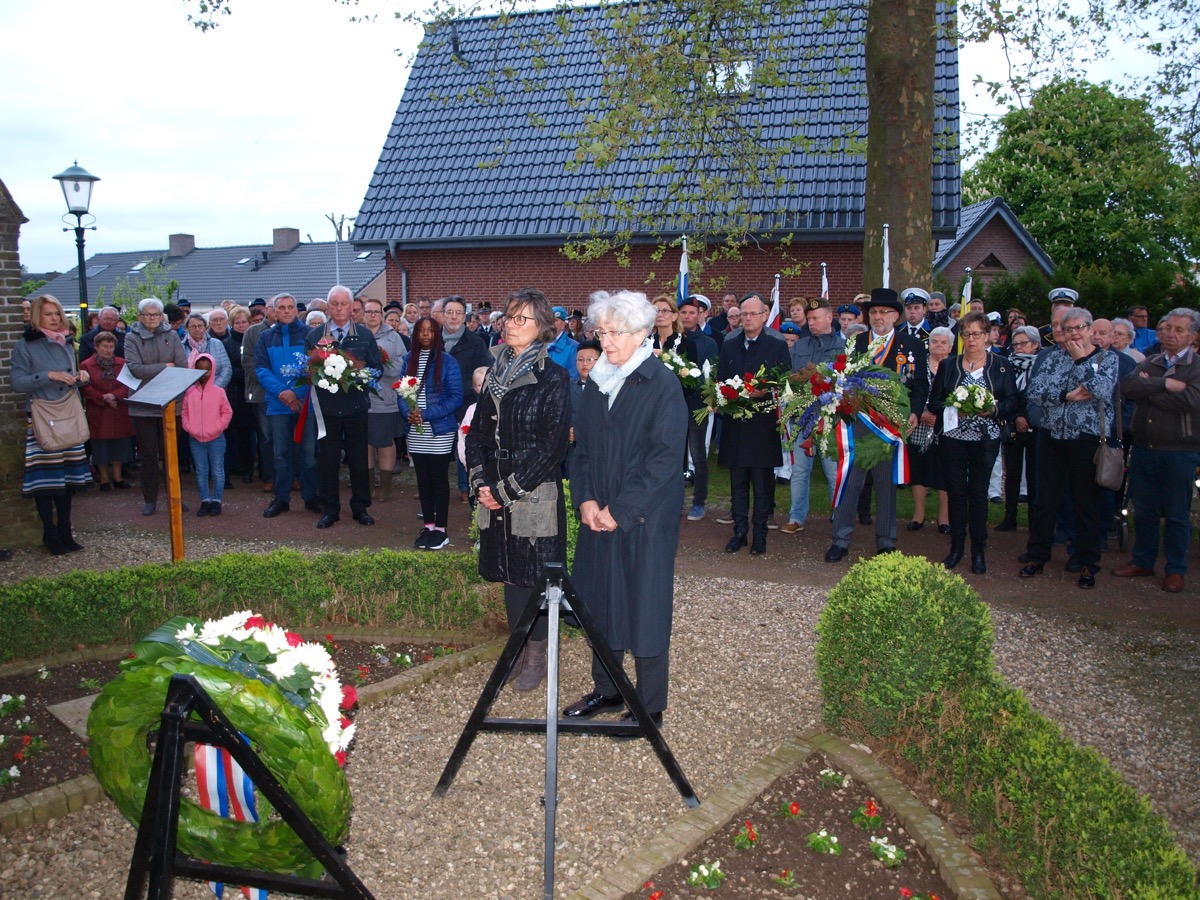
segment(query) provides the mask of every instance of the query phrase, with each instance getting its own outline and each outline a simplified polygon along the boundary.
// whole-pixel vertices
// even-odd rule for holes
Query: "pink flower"
[[[291,647],[297,647],[302,643],[302,639],[300,635],[292,632],[285,632],[285,636],[288,644]]]
[[[339,705],[341,709],[351,710],[358,702],[357,692],[354,686],[350,685],[343,685],[342,690],[342,700]]]

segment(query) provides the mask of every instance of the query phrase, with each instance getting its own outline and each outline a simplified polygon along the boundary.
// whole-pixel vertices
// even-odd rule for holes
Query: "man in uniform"
[[[902,330],[911,336],[918,339],[928,348],[928,340],[931,329],[926,320],[927,309],[930,298],[929,293],[920,287],[910,287],[901,294],[904,306],[905,323]]]
[[[1055,320],[1055,312],[1059,309],[1059,316],[1064,311],[1073,307],[1077,303],[1079,296],[1078,292],[1069,288],[1061,287],[1056,287],[1049,292],[1048,296],[1051,306],[1051,323]],[[1038,330],[1042,336],[1042,347],[1055,347],[1055,339],[1053,333],[1053,323],[1042,327]]]
[[[928,399],[927,357],[924,346],[910,335],[897,330],[896,326],[903,313],[903,307],[895,291],[884,287],[873,290],[867,309],[871,330],[855,337],[854,353],[868,353],[876,364],[898,373],[911,394],[908,427],[914,427]],[[893,479],[893,463],[890,457],[869,470],[873,477],[877,503],[876,520],[876,540],[877,554],[896,552],[896,486]],[[834,512],[833,541],[824,558],[829,562],[838,562],[847,555],[853,530],[857,504],[869,471],[856,466],[851,468],[841,502]],[[853,426],[855,435],[865,434],[865,426],[856,421]]]

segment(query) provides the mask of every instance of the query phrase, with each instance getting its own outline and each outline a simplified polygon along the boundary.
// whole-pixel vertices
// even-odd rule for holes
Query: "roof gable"
[[[961,222],[953,239],[939,241],[933,267],[935,273],[943,271],[982,231],[993,220],[998,218],[1009,228],[1020,243],[1048,277],[1056,268],[1052,260],[1022,224],[1003,198],[995,197],[962,208]]]
[[[608,203],[652,203],[667,196],[670,177],[653,171],[662,161],[633,150],[602,169],[586,161],[575,165],[575,141],[586,107],[600,92],[601,71],[594,35],[611,29],[602,6],[457,21],[428,34],[414,64],[351,237],[358,244],[439,247],[486,243],[557,244],[591,230],[571,204],[603,188],[610,191]],[[863,232],[866,158],[844,146],[865,136],[867,117],[863,44],[866,8],[843,0],[816,0],[802,20],[779,24],[791,51],[789,86],[754,90],[739,110],[746,127],[759,127],[764,141],[781,142],[799,130],[805,138],[802,147],[785,155],[777,171],[782,190],[755,202],[769,229],[825,233],[834,237]],[[933,221],[935,236],[947,236],[958,224],[959,203],[957,50],[942,27],[937,49]],[[939,23],[948,24],[954,7],[939,5]],[[680,170],[696,169],[696,160],[671,160]],[[491,77],[501,59],[509,77]]]

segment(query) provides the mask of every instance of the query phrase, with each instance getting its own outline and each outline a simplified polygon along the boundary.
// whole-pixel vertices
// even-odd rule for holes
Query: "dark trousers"
[[[664,711],[667,705],[669,666],[669,650],[656,657],[635,657],[636,694],[649,713],[658,713]],[[606,696],[614,696],[618,694],[617,687],[603,667],[598,657],[593,654],[592,673],[596,691]],[[625,653],[613,653],[619,665],[622,661]]]
[[[756,467],[730,466],[731,492],[731,511],[734,522],[733,527],[735,536],[745,536],[749,533],[750,519],[750,490],[753,485],[754,496],[753,517],[753,537],[765,539],[767,532],[767,521],[772,510],[775,485],[774,469],[770,467]]]
[[[248,404],[253,408],[256,423],[258,459],[260,477],[266,482],[275,482],[274,450],[270,427],[266,411],[267,407],[265,402]]]
[[[528,587],[508,583],[504,583],[504,599],[508,624],[510,633],[514,630],[519,619],[532,597],[540,595],[540,587]],[[531,634],[531,640],[540,641],[548,640],[548,617],[539,615]]]
[[[943,436],[939,442],[949,506],[949,521],[952,539],[960,543],[969,531],[973,551],[982,552],[987,540],[988,488],[990,477],[999,448],[999,442],[990,440],[968,441]]]
[[[367,410],[344,416],[325,416],[326,436],[318,441],[317,453],[318,498],[326,515],[339,516],[341,511],[339,485],[340,469],[343,451],[349,468],[351,491],[350,506],[352,514],[357,515],[366,511],[371,504],[367,433]]]
[[[1061,440],[1043,433],[1038,447],[1037,470],[1037,496],[1030,518],[1030,535],[1026,550],[1031,561],[1044,564],[1050,560],[1054,536],[1056,516],[1061,506],[1065,489],[1069,483],[1074,507],[1075,531],[1075,560],[1092,572],[1099,568],[1101,539],[1104,531],[1099,516],[1100,487],[1095,483],[1095,466],[1093,460],[1098,441],[1095,436]]]
[[[226,439],[225,470],[227,475],[232,474],[252,475],[254,463],[253,453],[254,449],[254,436],[257,428],[253,408],[243,401],[235,405],[231,402],[233,414],[230,424],[225,433]]]
[[[705,447],[705,439],[707,432],[707,420],[702,425],[691,419],[688,426],[688,448],[694,473],[692,505],[704,507],[707,501],[709,474],[709,468],[708,459]]]
[[[1005,500],[1005,518],[1015,522],[1017,515],[1023,466],[1026,485],[1027,504],[1031,509],[1036,495],[1036,449],[1035,432],[1029,431],[1016,434],[1014,443],[1003,445],[1004,486]]]
[[[149,503],[156,503],[161,480],[161,471],[163,447],[162,420],[160,416],[132,416],[132,420],[139,449],[140,478],[144,502]]]
[[[1192,451],[1156,450],[1135,444],[1130,457],[1130,491],[1134,514],[1135,538],[1131,561],[1144,568],[1153,569],[1158,556],[1160,519],[1164,522],[1162,543],[1166,561],[1165,574],[1187,574],[1187,555],[1191,531],[1190,510],[1194,486],[1195,471],[1200,455]]]
[[[416,476],[422,515],[426,524],[432,524],[437,528],[443,530],[447,527],[450,489],[448,469],[453,453],[431,454],[416,452],[410,452]]]

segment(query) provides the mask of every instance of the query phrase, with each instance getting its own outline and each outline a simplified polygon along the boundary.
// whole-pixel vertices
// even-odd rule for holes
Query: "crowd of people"
[[[1005,503],[999,531],[1015,530],[1021,503],[1028,507],[1029,536],[1017,575],[1037,577],[1061,542],[1081,588],[1095,587],[1106,538],[1127,492],[1097,483],[1100,446],[1125,450],[1135,536],[1130,561],[1111,570],[1115,577],[1155,576],[1160,544],[1166,558],[1162,589],[1183,590],[1200,436],[1200,372],[1196,357],[1200,312],[1173,308],[1152,328],[1143,305],[1114,320],[1095,319],[1070,288],[1050,291],[1051,321],[1039,330],[1020,309],[987,313],[981,300],[949,306],[937,291],[876,289],[836,308],[824,297],[791,299],[778,322],[762,293],[724,294],[719,309],[706,297],[597,292],[586,311],[569,312],[533,288],[513,292],[496,311],[455,296],[403,305],[356,297],[340,284],[307,305],[288,293],[193,314],[187,304],[142,299],[129,326],[111,306],[91,316],[75,352],[68,318],[57,299],[44,294],[28,306],[29,323],[12,356],[12,388],[33,398],[55,399],[78,388],[86,404],[89,442],[49,451],[28,431],[24,492],[36,501],[49,553],[80,551],[71,528],[71,494],[94,479],[102,492],[128,490],[130,467],[137,466],[145,516],[157,512],[163,462],[163,409],[136,401],[137,388],[169,367],[201,372],[178,404],[188,466],[196,477],[200,516],[219,516],[231,477],[264,484],[266,519],[290,512],[293,491],[323,530],[341,520],[342,468],[349,469],[349,514],[359,525],[372,526],[371,503],[390,499],[394,472],[407,461],[416,474],[423,525],[412,545],[424,551],[447,547],[451,480],[476,513],[480,573],[502,584],[511,628],[536,595],[543,564],[565,559],[566,483],[581,527],[573,580],[613,652],[635,657],[638,697],[657,723],[666,705],[674,559],[681,523],[707,518],[710,453],[730,471],[729,553],[765,554],[771,529],[792,537],[810,527],[810,487],[816,462],[836,501],[825,560],[834,564],[848,556],[856,526],[874,524],[876,554],[897,551],[897,486],[909,482],[915,507],[906,529],[925,527],[929,494],[937,496],[936,527],[949,538],[945,567],[957,568],[969,549],[972,572],[987,572],[988,501]],[[666,352],[690,362],[718,381],[762,370],[805,372],[848,353],[896,374],[910,401],[899,418],[909,460],[906,477],[889,458],[867,469],[787,440],[789,425],[769,402],[749,416],[706,415],[702,385],[680,379],[658,358]],[[535,689],[546,673],[544,620],[508,675],[517,690]],[[593,690],[564,711],[584,718],[622,704],[611,674],[597,658]],[[330,354],[369,374],[370,390],[320,366]],[[775,491],[780,479],[791,486],[787,522],[775,525]],[[984,390],[992,403],[981,413],[963,408],[955,397]]]

